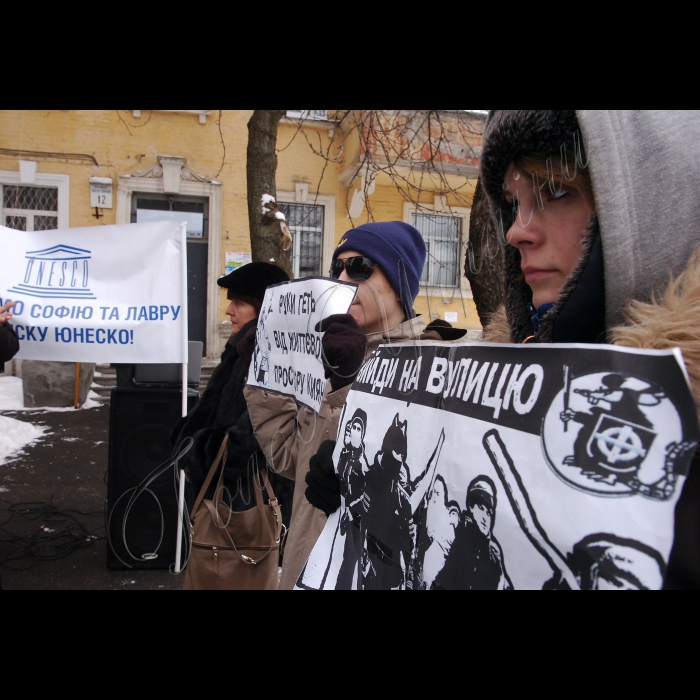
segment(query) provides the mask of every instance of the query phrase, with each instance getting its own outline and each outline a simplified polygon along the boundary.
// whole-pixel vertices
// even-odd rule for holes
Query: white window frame
[[[296,192],[286,191],[277,191],[277,203],[302,204],[314,204],[324,207],[324,221],[322,245],[321,260],[321,274],[324,278],[328,276],[332,260],[332,256],[335,246],[335,196],[329,195],[315,195],[310,192],[304,196],[302,193],[298,198]]]
[[[70,175],[46,173],[36,173],[34,181],[31,183],[20,182],[20,171],[0,171],[0,209],[4,212],[2,205],[3,199],[1,190],[4,185],[32,186],[41,187],[54,187],[58,189],[58,194],[57,229],[63,229],[69,228],[70,180]],[[4,214],[0,225],[4,225]],[[32,211],[30,210],[23,210],[26,212]]]
[[[414,204],[405,202],[403,209],[403,221],[412,225],[412,214],[434,214],[440,216],[458,217],[462,219],[460,244],[457,256],[459,285],[449,286],[421,285],[420,290],[430,296],[444,296],[447,290],[461,290],[464,298],[473,298],[469,283],[464,274],[462,262],[468,239],[469,223],[471,209],[463,207],[448,207],[442,198],[435,196],[436,202],[432,205],[422,205],[418,207]]]
[[[313,121],[328,121],[328,110],[288,110],[285,117],[293,119],[301,119]]]

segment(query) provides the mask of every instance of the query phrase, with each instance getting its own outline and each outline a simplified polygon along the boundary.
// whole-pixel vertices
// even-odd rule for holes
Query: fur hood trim
[[[665,292],[648,303],[633,300],[625,310],[625,323],[610,329],[610,339],[613,344],[627,347],[651,349],[667,349],[679,347],[682,351],[697,409],[700,415],[700,246],[695,252],[686,270],[678,277],[670,282]]]
[[[488,196],[494,217],[499,210],[503,218],[504,231],[508,230],[512,224],[512,206],[503,206],[503,183],[506,172],[513,159],[521,152],[542,153],[559,152],[564,147],[568,161],[573,165],[576,147],[582,150],[583,144],[575,136],[580,130],[575,110],[492,110],[489,115],[484,131],[480,170],[482,184]],[[581,156],[586,159],[582,151]]]

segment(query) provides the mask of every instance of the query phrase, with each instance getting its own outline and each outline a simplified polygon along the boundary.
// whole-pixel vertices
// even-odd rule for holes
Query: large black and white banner
[[[249,370],[248,384],[295,397],[297,401],[318,412],[324,395],[326,383],[322,358],[321,338],[323,334],[315,330],[316,324],[330,315],[347,313],[355,298],[358,284],[342,282],[325,278],[310,277],[295,281],[271,286],[267,288],[258,321],[255,350]]]
[[[519,346],[420,344],[381,346],[357,376],[340,421],[334,460],[341,483],[342,506],[329,519],[296,585],[305,589],[659,589],[662,585],[674,534],[674,510],[698,442],[697,416],[680,351],[642,351],[603,346]]]

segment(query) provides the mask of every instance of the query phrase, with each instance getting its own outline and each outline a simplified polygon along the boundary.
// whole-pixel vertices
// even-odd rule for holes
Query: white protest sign
[[[0,226],[0,304],[14,300],[12,324],[20,341],[20,351],[17,357],[22,359],[79,362],[158,363],[187,363],[187,305],[185,225],[178,221],[154,223],[105,226],[35,232],[21,232]]]
[[[295,397],[300,402],[318,412],[324,394],[326,382],[322,358],[321,339],[323,335],[315,330],[316,323],[332,315],[347,313],[354,300],[358,285],[324,278],[311,277],[292,282],[275,285],[267,288],[257,326],[256,345],[248,376],[248,384]]]
[[[381,346],[359,372],[341,416],[334,460],[341,483],[342,507],[331,515],[296,585],[308,589],[597,589],[660,589],[674,538],[674,511],[698,443],[697,414],[679,351],[640,351],[609,346],[420,344]]]

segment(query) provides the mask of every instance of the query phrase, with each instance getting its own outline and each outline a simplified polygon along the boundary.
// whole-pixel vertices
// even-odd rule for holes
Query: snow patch
[[[6,377],[0,377],[0,410],[14,410],[23,408],[24,404],[22,385],[22,380],[18,377],[8,376]]]
[[[32,424],[20,421],[4,416],[0,416],[0,465],[4,464],[10,457],[15,455],[20,452],[23,448],[33,443],[43,436],[47,429]]]
[[[275,213],[275,217],[276,219],[286,221],[286,218],[284,214],[280,211],[279,211]]]
[[[22,386],[22,382],[21,378],[15,377],[0,377],[0,411],[35,411],[44,413],[49,412],[66,412],[76,410],[72,407],[25,407]],[[104,405],[100,400],[102,397],[94,391],[90,391],[85,402],[80,408],[85,409],[97,408]]]
[[[262,201],[262,214],[264,215],[270,212],[270,208],[265,205],[276,202],[275,198],[268,194],[263,194],[261,199]]]
[[[87,409],[100,407],[104,405],[98,400],[102,397],[94,391],[90,391],[87,398],[85,402],[81,407],[83,409]]]

